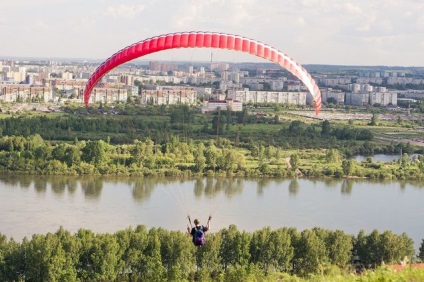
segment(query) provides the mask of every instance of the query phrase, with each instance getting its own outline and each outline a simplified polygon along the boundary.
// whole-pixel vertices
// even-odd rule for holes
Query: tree
[[[231,267],[243,266],[241,267],[247,266],[250,258],[249,246],[250,242],[250,238],[249,234],[244,231],[240,232],[235,225],[231,225],[228,229],[221,230],[222,242],[220,251],[221,263],[226,270]]]
[[[91,141],[87,142],[84,148],[82,148],[82,158],[85,162],[95,164],[93,165],[98,165],[105,161],[106,159],[105,145],[104,141],[100,140],[98,141]]]
[[[222,242],[221,232],[217,232],[213,233],[207,235],[207,243],[196,251],[196,258],[197,266],[200,272],[200,276],[205,277],[205,279],[199,279],[199,281],[203,280],[207,281],[210,276],[213,280],[217,280],[219,274],[222,270],[220,259],[220,249]]]
[[[329,97],[327,100],[327,104],[332,104],[336,105],[337,104],[337,100],[333,97]]]
[[[93,232],[89,230],[83,229],[79,229],[75,236],[78,243],[79,252],[78,267],[78,279],[85,281],[94,279],[94,262],[92,258],[92,254],[94,251],[95,240],[95,236]]]
[[[420,245],[418,257],[420,258],[423,263],[424,261],[424,239],[422,239],[421,245]]]
[[[293,171],[297,169],[299,165],[299,155],[297,154],[292,154],[290,157],[290,161],[289,161],[291,168]]]
[[[328,120],[324,120],[321,125],[321,135],[326,136],[327,136],[331,133],[331,129],[330,122]]]
[[[93,279],[97,281],[112,281],[116,280],[120,268],[118,263],[120,259],[119,254],[119,245],[117,242],[116,237],[107,233],[96,235],[92,248],[91,259],[93,263],[92,270],[93,268]]]
[[[212,119],[212,130],[214,134],[218,137],[224,134],[224,128],[225,120],[225,116],[221,114],[221,110],[219,108],[218,110],[214,115]]]
[[[333,148],[328,150],[327,150],[325,158],[328,164],[329,163],[338,164],[340,160],[340,154],[338,150]]]
[[[179,231],[167,231],[163,229],[159,229],[159,233],[161,245],[161,250],[162,264],[167,271],[167,281],[182,281],[186,278],[188,273],[194,268],[194,253],[195,249],[189,239],[188,241],[186,235]]]
[[[296,241],[294,245],[293,269],[295,273],[300,275],[305,276],[309,274],[317,274],[322,273],[324,264],[326,264],[328,260],[327,252],[324,241],[316,235],[315,231],[309,230],[305,230],[301,232],[300,237]]]
[[[203,173],[204,169],[205,169],[207,164],[206,161],[207,160],[204,154],[205,148],[204,144],[203,143],[199,143],[199,144],[194,151],[193,154],[195,166],[195,171]]]
[[[166,270],[162,264],[161,249],[161,242],[159,236],[159,232],[157,228],[153,228],[149,230],[147,238],[147,244],[141,264],[142,267],[141,276],[142,281],[161,281],[165,280]]]
[[[383,258],[380,241],[380,234],[377,230],[373,230],[369,235],[365,235],[364,231],[361,230],[356,240],[355,246],[355,250],[358,255],[361,262],[368,268],[375,267],[381,264]]]
[[[26,262],[28,266],[28,270],[26,272],[25,278],[31,281],[57,281],[65,279],[65,277],[70,278],[70,281],[76,281],[76,273],[72,271],[72,265],[70,265],[70,270],[66,266],[66,256],[58,237],[51,233],[46,234],[48,235],[34,235],[28,245],[28,251],[26,255]]]
[[[352,257],[352,251],[353,247],[352,236],[345,234],[343,231],[337,230],[333,232],[330,232],[327,238],[326,243],[329,259],[331,264],[336,265],[343,267],[347,266],[350,261]]]
[[[204,152],[204,154],[206,158],[206,162],[213,170],[215,172],[218,160],[218,151],[214,144],[211,142]]]
[[[66,257],[65,263],[63,268],[61,278],[62,276],[63,281],[76,281],[77,277],[77,273],[79,257],[79,245],[77,240],[75,236],[71,235],[72,234],[61,226],[56,232],[55,235],[59,240]]]
[[[57,160],[62,161],[64,160],[65,152],[67,145],[66,143],[61,143],[59,144],[53,148],[52,153],[52,157]]]
[[[27,267],[25,259],[25,251],[22,246],[26,244],[27,240],[25,237],[21,245],[12,239],[8,240],[8,238],[4,235],[0,234],[0,278],[5,281],[23,281],[22,273],[24,273]]]
[[[353,170],[353,160],[349,160],[351,159],[347,160],[343,160],[342,164],[342,168],[344,175],[348,176],[352,174]]]
[[[369,125],[373,126],[377,126],[378,124],[379,119],[378,114],[374,113],[373,112],[371,120],[369,124]]]
[[[289,132],[294,135],[298,135],[302,134],[303,130],[302,125],[303,127],[304,123],[300,121],[294,120],[296,121],[292,121],[289,126]]]
[[[293,246],[290,232],[293,230],[286,228],[281,228],[271,232],[268,248],[270,249],[271,259],[270,263],[276,271],[288,272],[291,268],[290,262],[291,262],[294,256],[294,248]]]
[[[269,227],[267,227],[260,230],[253,232],[250,247],[251,262],[259,266],[266,273],[268,273],[270,268],[269,264],[271,259],[271,255],[270,251],[267,247],[268,242],[270,238],[271,230]]]
[[[80,151],[78,147],[71,145],[73,146],[68,146],[65,150],[65,154],[63,158],[63,159],[67,164],[70,168],[73,165],[77,165],[80,163],[81,159]]]
[[[250,245],[251,262],[257,265],[263,271],[267,274],[270,272],[283,271],[288,271],[290,266],[290,262],[294,254],[294,249],[291,245],[291,237],[286,228],[273,231],[268,227],[258,231],[255,231],[252,235],[252,239]]]
[[[140,166],[142,162],[142,158],[145,150],[145,144],[142,142],[136,139],[134,141],[134,145],[132,146],[131,151],[132,157],[135,163],[137,163],[138,166]]]
[[[48,144],[44,144],[40,146],[39,146],[34,149],[34,156],[36,160],[47,160],[50,158],[51,154],[51,148]]]
[[[404,168],[408,166],[410,162],[410,159],[407,153],[403,153],[399,160],[400,166]]]
[[[141,277],[142,272],[145,270],[144,260],[145,262],[145,256],[144,252],[147,246],[147,231],[145,226],[138,225],[134,231],[132,228],[129,228],[115,233],[116,238],[119,245],[120,255],[122,261],[123,262],[119,264],[120,268],[119,272],[122,276],[127,274],[131,278],[128,280],[133,281]]]

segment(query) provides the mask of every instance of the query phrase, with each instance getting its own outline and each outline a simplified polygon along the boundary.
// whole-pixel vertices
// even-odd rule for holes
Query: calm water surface
[[[374,155],[368,156],[360,155],[356,155],[353,159],[358,162],[366,161],[369,157],[370,158],[375,162],[390,162],[397,161],[400,159],[400,155],[398,154],[394,155],[386,154],[376,154]],[[419,154],[410,154],[409,157],[412,160],[417,157],[421,155]]]
[[[184,231],[187,223],[186,214],[205,222],[209,213],[213,216],[212,227],[215,231],[234,223],[241,230],[253,231],[269,225],[273,228],[286,226],[295,227],[301,230],[306,228],[321,227],[334,230],[339,229],[356,236],[362,228],[368,233],[375,229],[381,231],[390,230],[398,234],[405,232],[415,241],[416,250],[424,237],[424,222],[422,218],[424,214],[424,182],[388,182],[359,180],[257,179],[229,179],[205,178],[190,180],[128,178],[108,178],[94,177],[84,178],[62,177],[0,177],[0,233],[18,240],[36,233],[54,232],[61,226],[73,232],[81,228],[91,229],[96,232],[112,232],[140,224],[150,227],[163,227],[167,229]]]

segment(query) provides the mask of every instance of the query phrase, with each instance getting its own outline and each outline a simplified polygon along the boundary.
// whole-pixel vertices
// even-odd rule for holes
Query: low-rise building
[[[251,91],[247,89],[242,90],[228,91],[228,98],[239,101],[243,103],[274,103],[285,104],[306,105],[306,100],[307,92],[288,92],[266,91]]]
[[[243,106],[242,102],[230,99],[225,99],[227,100],[210,100],[204,101],[202,109],[202,113],[216,111],[220,109],[221,110],[225,110],[229,109],[232,111],[241,111],[243,110]]]

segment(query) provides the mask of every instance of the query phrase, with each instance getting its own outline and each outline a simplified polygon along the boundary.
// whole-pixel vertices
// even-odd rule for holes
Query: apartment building
[[[196,105],[198,96],[197,95],[197,91],[190,87],[182,87],[178,86],[176,87],[156,87],[156,89],[150,90],[142,90],[141,95],[141,104],[165,105],[176,104],[181,104]]]
[[[329,88],[327,89],[323,89],[321,90],[322,98],[322,102],[324,103],[328,103],[328,99],[330,99],[330,98],[335,100],[336,104],[343,105],[345,102],[345,92],[340,91],[342,90],[331,89],[333,88]]]
[[[0,84],[0,100],[5,102],[28,101],[33,101],[35,100],[40,101],[47,102],[53,99],[53,92],[52,87],[37,86],[18,84],[10,85]]]
[[[90,96],[89,103],[94,103],[99,102],[107,104],[108,103],[126,102],[128,97],[128,93],[127,89],[107,88],[105,88],[95,87],[92,91]]]
[[[397,104],[397,92],[380,92],[358,93],[349,93],[349,92],[345,94],[345,104],[350,105],[370,105],[379,104],[383,106],[386,106],[391,105],[396,106]]]
[[[274,103],[285,104],[306,105],[306,100],[307,92],[288,92],[266,91],[251,91],[249,89],[241,90],[228,91],[227,98],[239,101],[243,103]]]
[[[372,92],[374,93],[370,93],[369,102],[370,105],[379,104],[385,106],[391,105],[396,106],[397,104],[397,93],[395,92]]]

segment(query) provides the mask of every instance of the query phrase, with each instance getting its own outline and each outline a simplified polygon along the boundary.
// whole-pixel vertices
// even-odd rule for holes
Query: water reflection
[[[270,183],[268,178],[262,178],[258,180],[257,181],[257,195],[263,195],[265,189],[269,184]]]
[[[230,198],[234,196],[242,194],[246,185],[250,186],[252,182],[256,187],[256,196],[263,196],[267,188],[273,185],[281,186],[285,183],[288,183],[288,191],[291,196],[297,195],[302,188],[301,186],[305,184],[312,187],[323,184],[328,189],[339,188],[342,195],[350,195],[357,184],[386,184],[397,183],[400,189],[404,190],[411,187],[420,189],[424,187],[424,181],[401,181],[374,179],[336,179],[332,178],[318,179],[302,179],[303,184],[299,183],[300,179],[276,179],[262,178],[258,179],[213,177],[186,179],[158,178],[132,177],[122,177],[118,178],[94,176],[77,177],[65,176],[0,176],[0,185],[11,187],[18,187],[27,191],[32,186],[35,192],[40,193],[45,193],[50,189],[53,194],[60,197],[64,196],[66,192],[71,195],[76,193],[79,186],[87,199],[97,199],[101,196],[104,185],[121,186],[131,186],[132,198],[137,201],[144,201],[149,200],[157,187],[168,186],[172,183],[172,187],[167,187],[168,193],[192,193],[195,198],[199,199],[205,196],[209,198],[214,198],[221,194]],[[182,188],[192,186],[194,188],[188,192]]]
[[[226,179],[225,185],[222,187],[224,187],[225,195],[227,195],[229,197],[240,194],[243,192],[243,187],[244,187],[242,179],[236,178],[228,178],[230,179]]]
[[[340,184],[341,179],[331,178],[326,178],[322,181],[324,181],[326,187],[329,188],[338,188]]]
[[[299,183],[297,179],[292,179],[289,184],[289,191],[290,195],[296,196],[295,195],[298,193],[299,189]]]
[[[103,186],[103,184],[104,180],[98,177],[87,177],[80,180],[82,191],[83,191],[85,196],[90,199],[98,199],[101,193]]]
[[[56,195],[61,196],[63,195],[67,186],[67,179],[69,178],[55,177],[51,179],[51,186],[52,190]]]
[[[215,178],[209,177],[205,179],[205,184],[199,182],[203,182],[200,179],[196,181],[196,185],[195,196],[198,197],[204,193],[207,197],[216,197],[218,194],[223,193],[228,197],[231,197],[237,194],[242,193],[243,189],[242,179],[234,178]]]
[[[31,184],[32,180],[30,176],[25,176],[21,178],[19,184],[21,188],[29,188]]]
[[[47,188],[47,179],[43,177],[41,177],[34,180],[34,187],[36,191],[40,193],[42,192],[46,192]]]
[[[341,189],[341,193],[343,194],[347,194],[347,195],[351,194],[353,186],[354,181],[351,179],[344,179],[342,182]]]
[[[196,178],[194,184],[194,195],[196,199],[198,199],[202,196],[205,189],[205,185],[203,179],[201,178]]]
[[[137,178],[135,181],[129,181],[129,183],[132,187],[132,195],[135,200],[140,201],[144,201],[149,199],[155,187],[157,182],[156,182],[152,179]]]

